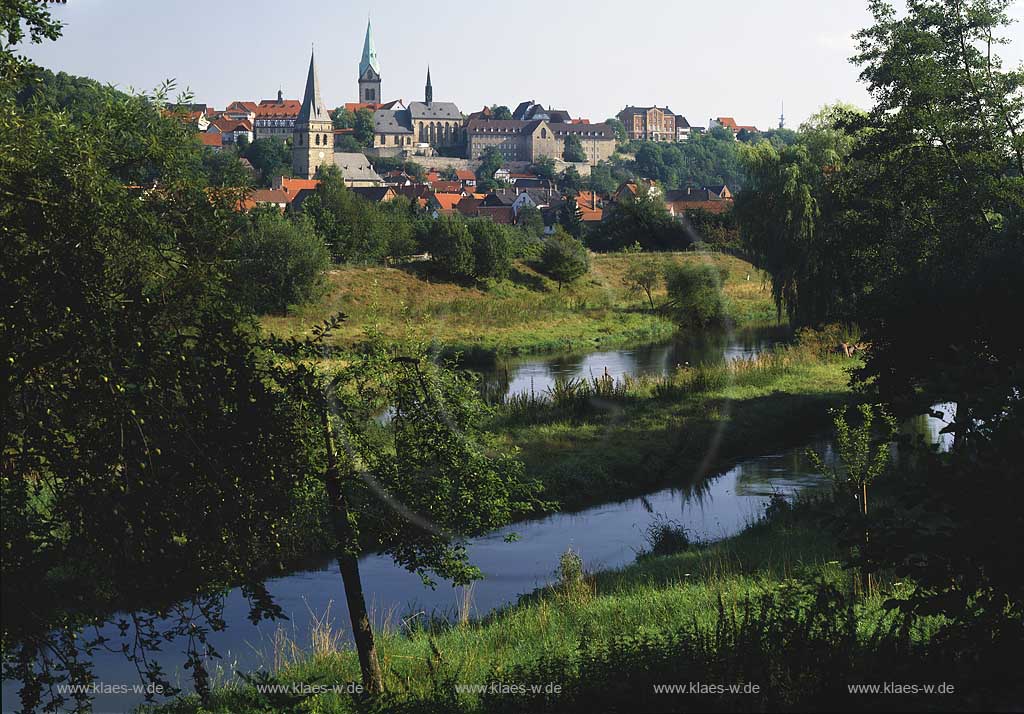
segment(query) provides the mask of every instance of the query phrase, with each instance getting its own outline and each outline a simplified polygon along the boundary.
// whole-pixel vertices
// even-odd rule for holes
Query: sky
[[[480,2],[389,0],[384,4],[361,0],[261,0],[215,5],[151,0],[70,0],[52,11],[65,25],[62,39],[24,48],[25,54],[49,69],[87,76],[124,89],[151,90],[167,78],[192,91],[195,100],[222,109],[231,101],[273,98],[280,87],[286,98],[301,99],[312,45],[315,49],[323,101],[330,107],[357,100],[357,69],[368,17],[372,19],[385,99],[421,100],[429,63],[436,101],[454,101],[465,114],[493,104],[515,105],[530,99],[596,122],[614,115],[626,105],[667,106],[693,124],[706,126],[710,117],[728,116],[763,129],[777,126],[784,104],[786,127],[794,128],[823,105],[840,100],[867,108],[871,101],[849,59],[855,48],[851,35],[870,24],[866,0],[732,0],[726,4],[701,0],[672,0],[635,6],[621,0],[595,0],[569,4],[535,0],[492,0]],[[1008,65],[1024,61],[1024,2],[1015,2],[1010,12],[1019,22],[1008,29],[1011,44],[1001,50]]]

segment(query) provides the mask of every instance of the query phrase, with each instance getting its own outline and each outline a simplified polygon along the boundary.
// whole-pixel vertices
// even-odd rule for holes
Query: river
[[[790,498],[802,490],[827,487],[825,480],[810,468],[802,448],[745,459],[731,468],[684,489],[670,488],[640,497],[600,505],[575,513],[561,513],[513,525],[468,543],[469,558],[486,576],[470,590],[470,616],[482,616],[552,581],[560,555],[569,547],[581,555],[588,570],[620,567],[633,561],[645,544],[646,529],[657,516],[667,517],[683,525],[692,536],[705,541],[729,537],[760,516],[775,493]],[[247,671],[272,665],[275,633],[281,627],[299,646],[309,646],[313,619],[325,618],[336,632],[345,633],[350,627],[338,568],[327,558],[318,566],[268,581],[267,586],[289,620],[252,625],[247,618],[248,605],[238,588],[227,594],[224,612],[227,629],[211,635],[210,642],[223,658],[209,662],[215,677],[229,678],[236,669]],[[679,340],[666,344],[595,352],[579,356],[520,358],[502,361],[482,371],[490,394],[542,392],[559,378],[600,376],[606,369],[611,376],[665,374],[680,364],[719,361],[753,356],[786,336],[775,329]],[[425,587],[418,577],[396,566],[386,556],[371,554],[360,559],[363,584],[376,626],[394,626],[410,616],[453,616],[463,601],[463,591],[442,581],[435,589]],[[134,665],[119,654],[101,652],[94,657],[96,679],[107,684],[133,684],[138,681]],[[166,646],[155,657],[175,681],[189,688],[181,645]],[[100,696],[95,701],[95,711],[123,711],[142,700],[131,695]],[[3,712],[15,709],[17,684],[4,680]],[[934,441],[943,422],[925,417],[915,425]],[[120,642],[116,629],[108,625],[103,633]],[[511,531],[520,537],[515,543],[504,540]],[[827,452],[828,444],[817,442],[810,445]]]

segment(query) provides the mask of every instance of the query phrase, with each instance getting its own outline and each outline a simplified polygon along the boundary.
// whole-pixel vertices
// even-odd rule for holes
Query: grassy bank
[[[339,311],[347,314],[350,320],[335,334],[337,344],[352,344],[361,340],[367,329],[374,329],[388,339],[432,343],[448,352],[485,355],[553,351],[581,351],[596,347],[658,341],[670,337],[676,328],[668,318],[650,310],[646,296],[630,292],[622,279],[633,257],[623,254],[593,255],[591,272],[574,284],[559,291],[556,284],[521,262],[516,264],[510,279],[483,286],[464,286],[429,278],[422,263],[399,268],[339,266],[329,273],[327,294],[317,303],[305,306],[287,316],[267,317],[263,320],[266,329],[283,336],[303,334],[324,318]],[[718,254],[675,253],[645,256],[662,263],[702,261],[725,265],[729,272],[724,288],[733,320],[741,326],[773,323],[776,314],[768,290],[763,287],[760,273],[747,263],[731,256]],[[664,301],[664,286],[655,292],[655,302]]]
[[[647,557],[624,569],[594,574],[578,573],[571,558],[563,559],[560,582],[482,620],[450,623],[406,621],[402,630],[383,633],[378,642],[388,695],[372,705],[335,693],[277,699],[281,711],[336,712],[375,711],[410,712],[669,711],[691,710],[756,711],[836,705],[892,709],[928,707],[926,698],[848,695],[847,682],[888,681],[912,676],[939,682],[952,671],[929,642],[938,622],[924,619],[898,638],[888,626],[894,619],[882,606],[885,598],[907,594],[906,584],[886,581],[871,598],[848,597],[850,577],[839,565],[840,551],[819,525],[814,504],[778,509],[771,519],[753,525],[734,538],[666,556]],[[286,684],[358,682],[359,668],[355,653],[339,647],[340,636],[323,627],[316,633],[314,651],[300,651],[284,638],[279,642],[276,670],[261,683]],[[270,700],[243,683],[218,688],[203,712],[264,712]],[[714,684],[752,683],[760,686],[757,694],[657,694],[654,684],[692,681]],[[557,683],[559,692],[468,692],[465,687],[494,685],[512,686]],[[193,697],[165,710],[180,712],[200,711]],[[959,698],[942,698],[943,707],[975,701],[962,687]]]
[[[849,398],[849,369],[856,363],[830,353],[834,334],[806,335],[803,340],[754,359],[713,366],[685,367],[664,378],[629,378],[618,381],[602,378],[559,384],[548,394],[516,397],[500,408],[495,430],[520,451],[528,472],[545,483],[546,497],[571,510],[649,490],[662,485],[687,486],[739,459],[806,443],[809,437],[828,428],[826,409]]]

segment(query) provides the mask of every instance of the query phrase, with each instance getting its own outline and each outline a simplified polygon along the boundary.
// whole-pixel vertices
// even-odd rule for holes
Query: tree
[[[373,145],[374,133],[374,127],[373,112],[366,108],[361,108],[355,112],[353,128],[354,129],[353,136],[360,146],[365,147],[370,147]]]
[[[605,120],[606,124],[611,127],[615,135],[617,144],[622,145],[628,143],[628,136],[626,128],[622,121],[617,118],[613,117]]]
[[[479,280],[490,278],[501,280],[507,278],[511,270],[511,243],[508,235],[508,231],[503,225],[497,224],[486,218],[475,218],[467,221],[467,227],[473,239],[474,268],[473,273],[475,278]]]
[[[662,279],[662,272],[658,264],[650,258],[638,258],[632,259],[623,277],[623,284],[633,293],[642,292],[646,295],[652,311],[654,310],[653,291],[656,290]]]
[[[575,166],[569,165],[563,172],[559,178],[558,184],[562,191],[575,196],[581,189],[583,185],[582,178]]]
[[[233,256],[235,261],[234,276],[235,289],[242,297],[243,302],[259,313],[283,312],[290,306],[305,303],[320,296],[324,286],[324,275],[330,263],[330,255],[321,237],[315,233],[309,219],[303,216],[291,221],[274,210],[254,211],[251,225],[234,247]]]
[[[495,147],[491,146],[484,151],[481,157],[481,163],[476,172],[476,177],[478,181],[493,180],[495,171],[502,167],[504,160],[503,156],[500,151]]]
[[[358,263],[380,263],[393,252],[396,238],[411,238],[410,217],[407,212],[396,211],[364,199],[347,188],[339,170],[333,166],[322,168],[320,183],[313,194],[302,203],[302,210],[311,220],[315,230],[327,244],[335,261]]]
[[[682,224],[671,216],[660,194],[647,188],[644,184],[639,183],[636,194],[627,194],[618,202],[588,239],[592,246],[601,250],[618,250],[638,244],[646,251],[684,250],[691,242]]]
[[[545,179],[550,181],[554,181],[556,174],[556,167],[554,159],[547,156],[543,156],[535,163],[530,166],[531,171],[540,178]]]
[[[279,138],[265,137],[256,140],[249,145],[243,154],[244,156],[260,174],[261,185],[270,186],[275,178],[279,176],[291,177],[291,154],[289,146]]]
[[[90,680],[86,657],[104,645],[83,628],[107,620],[107,614],[146,602],[131,613],[129,631],[144,651],[161,641],[163,633],[188,632],[187,656],[199,694],[208,692],[206,635],[218,622],[223,584],[240,583],[252,600],[255,619],[276,613],[258,576],[279,559],[276,530],[295,509],[294,486],[305,468],[300,446],[292,441],[290,406],[265,379],[267,364],[257,327],[243,308],[229,298],[228,255],[246,220],[235,209],[243,193],[233,188],[208,190],[193,129],[177,115],[159,112],[167,97],[160,91],[149,97],[110,93],[93,116],[68,117],[42,104],[18,107],[9,88],[15,61],[4,46],[0,48],[0,187],[4,248],[0,262],[4,356],[0,371],[0,507],[2,511],[4,676],[22,679],[21,706],[27,710],[61,703],[54,689],[63,682],[84,687]],[[18,17],[27,14],[30,30],[48,17],[41,3],[4,3],[2,17],[8,38]],[[196,606],[195,614],[179,620],[168,607],[181,599]],[[174,690],[161,672],[138,659],[144,677]],[[71,697],[84,709],[88,694]]]
[[[582,218],[582,212],[579,208],[576,200],[574,196],[568,196],[559,211],[559,224],[568,234],[574,238],[579,239],[583,238],[584,228],[584,224]]]
[[[512,113],[508,107],[503,105],[492,106],[492,118],[496,120],[511,120],[513,117]]]
[[[248,187],[251,183],[250,171],[240,163],[239,149],[229,145],[217,152],[205,146],[202,152],[202,162],[207,181],[210,186],[223,187]]]
[[[587,182],[587,187],[591,190],[599,194],[610,195],[615,191],[620,182],[614,175],[612,166],[606,162],[602,162],[592,167]]]
[[[540,265],[540,270],[557,282],[560,291],[563,285],[573,282],[587,273],[590,265],[589,254],[584,244],[570,235],[558,226],[554,234],[545,239],[541,252]]]
[[[817,472],[831,476],[836,489],[843,490],[857,502],[859,512],[855,528],[859,537],[862,559],[870,546],[868,518],[868,486],[890,469],[890,443],[897,429],[897,424],[881,405],[860,404],[858,408],[861,423],[855,427],[850,425],[843,410],[839,409],[832,410],[835,443],[838,454],[839,466],[829,464],[824,457],[814,450],[807,452]],[[869,569],[865,565],[862,569],[862,591],[869,594],[873,588]]]
[[[565,138],[563,155],[563,159],[567,162],[587,162],[587,156],[579,136],[573,133],[569,133]]]
[[[516,219],[518,228],[530,237],[540,237],[545,229],[543,215],[539,209],[532,205],[527,205],[520,209]]]
[[[459,216],[442,216],[437,219],[431,227],[428,237],[428,247],[433,265],[437,266],[446,276],[457,280],[464,280],[473,278],[476,266],[473,237],[470,233],[464,221]]]
[[[316,359],[323,355],[322,343],[344,317],[339,315],[297,348],[294,343],[278,342],[278,351],[291,362],[277,371],[276,379],[307,414],[305,436],[322,457],[324,489],[337,544],[336,557],[343,582],[365,688],[372,694],[383,692],[383,681],[358,568],[364,534],[376,535],[370,545],[429,582],[430,571],[463,586],[482,576],[468,561],[465,538],[484,534],[510,521],[514,515],[544,505],[537,500],[537,484],[524,480],[520,463],[500,450],[494,438],[481,429],[489,414],[470,380],[425,359],[422,354],[399,352],[375,342],[346,357],[346,367],[333,370]],[[376,417],[383,407],[390,407],[392,417],[382,428]]]
[[[333,126],[336,129],[351,129],[355,128],[356,117],[354,112],[343,106],[335,108],[332,116]]]
[[[686,326],[700,328],[723,323],[726,317],[725,300],[722,290],[723,275],[716,266],[703,263],[670,264],[665,271],[665,280],[668,296],[667,308],[671,311],[677,323]]]

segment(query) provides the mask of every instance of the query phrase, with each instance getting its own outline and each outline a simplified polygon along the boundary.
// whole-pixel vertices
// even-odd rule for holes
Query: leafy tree
[[[287,143],[278,138],[270,137],[256,139],[242,154],[260,174],[262,186],[270,186],[275,178],[280,176],[291,177],[291,151]]]
[[[575,166],[569,165],[562,173],[559,178],[558,184],[562,191],[575,196],[583,187],[583,180]]]
[[[559,211],[559,225],[571,236],[577,239],[582,239],[585,229],[582,217],[582,213],[574,196],[568,196]]]
[[[476,171],[476,175],[478,182],[482,181],[493,180],[495,172],[502,167],[504,160],[502,154],[497,148],[492,146],[487,148],[483,153],[481,157],[481,164]]]
[[[563,285],[573,282],[587,273],[590,265],[589,253],[583,243],[565,232],[563,228],[557,227],[553,235],[546,238],[542,248],[539,267],[541,271],[556,281],[560,291]]]
[[[373,112],[366,108],[361,108],[355,112],[355,116],[353,126],[354,131],[353,134],[355,140],[363,147],[370,147],[373,145],[374,133]]]
[[[351,129],[355,128],[356,117],[354,112],[342,106],[335,108],[332,116],[333,126],[336,129]]]
[[[456,216],[441,216],[433,223],[428,236],[428,246],[432,263],[448,276],[457,280],[465,280],[473,277],[476,269],[476,259],[474,253],[474,240],[463,220]]]
[[[334,151],[344,153],[360,153],[364,147],[353,135],[338,135],[335,139]]]
[[[477,218],[466,221],[467,227],[473,238],[473,252],[475,261],[474,270],[474,277],[481,279],[491,278],[500,280],[507,278],[511,270],[511,242],[506,228],[486,218]]]
[[[725,299],[722,289],[723,275],[714,265],[702,263],[670,264],[665,271],[665,281],[668,294],[667,308],[671,311],[677,323],[685,326],[702,328],[723,323],[726,317]]]
[[[412,216],[409,204],[403,202],[379,204],[365,200],[346,187],[339,170],[331,165],[322,171],[321,180],[314,194],[303,202],[302,211],[309,216],[316,231],[327,244],[334,259],[339,262],[362,263],[381,263],[387,257],[399,257],[412,247]]]
[[[542,235],[544,230],[544,220],[541,211],[533,205],[528,205],[519,210],[517,217],[517,225],[519,229],[529,236],[534,237],[538,237]]]
[[[364,686],[370,694],[383,692],[383,681],[358,566],[364,542],[430,582],[431,572],[463,586],[482,576],[468,561],[466,538],[486,533],[510,521],[513,516],[539,506],[536,483],[524,480],[520,463],[499,449],[495,439],[482,429],[489,416],[472,381],[449,369],[431,364],[422,354],[397,352],[375,342],[365,346],[358,354],[346,355],[346,366],[339,370],[319,363],[323,341],[340,322],[341,315],[296,349],[294,343],[279,343],[278,350],[292,361],[277,371],[276,378],[307,415],[303,436],[322,458],[324,486],[337,546],[335,551],[344,586]],[[382,428],[375,416],[388,406],[392,417]]]
[[[839,465],[830,465],[824,457],[814,450],[807,452],[817,472],[831,476],[836,489],[844,491],[857,502],[859,514],[855,538],[859,543],[862,557],[870,545],[868,518],[868,486],[889,470],[891,457],[890,444],[898,425],[881,405],[860,404],[858,408],[861,424],[852,427],[842,409],[832,410],[835,442],[838,453]],[[863,567],[861,587],[865,593],[870,593],[872,586],[869,568]]]
[[[621,182],[615,176],[611,165],[606,162],[601,162],[597,165],[592,167],[587,182],[587,188],[600,194],[609,195],[613,193]]]
[[[570,133],[565,138],[563,154],[563,159],[568,162],[583,162],[587,161],[587,156],[582,144],[580,137],[576,134]]]
[[[623,284],[633,293],[641,292],[646,295],[652,311],[654,310],[653,293],[660,284],[662,277],[662,271],[656,261],[649,258],[636,258],[631,260],[629,265],[623,277]]]
[[[686,249],[691,241],[683,226],[670,215],[661,196],[657,192],[648,190],[644,184],[639,184],[636,195],[627,194],[613,207],[597,229],[588,238],[593,248],[603,250],[619,250],[638,243],[644,250],[658,251]]]
[[[188,632],[187,656],[199,693],[208,691],[205,636],[218,622],[223,584],[240,582],[252,599],[254,618],[276,613],[258,576],[279,559],[277,528],[295,510],[294,487],[305,468],[301,448],[291,437],[294,413],[265,378],[267,366],[257,327],[241,307],[228,298],[228,254],[245,221],[234,209],[242,194],[232,189],[208,191],[193,130],[177,116],[162,116],[165,96],[133,97],[107,95],[93,116],[77,116],[75,123],[44,105],[17,106],[9,74],[20,66],[5,46],[0,47],[0,221],[4,228],[0,313],[5,353],[0,372],[3,417],[0,421],[4,676],[21,679],[21,706],[28,711],[62,702],[43,699],[62,681],[85,686],[91,677],[87,657],[104,645],[83,628],[106,621],[108,614],[143,602],[153,609],[133,611],[128,635],[145,651],[161,641],[163,633]],[[8,39],[18,35],[12,24],[26,14],[30,35],[50,32],[42,3],[4,3],[1,16]],[[144,677],[173,687],[158,669],[138,660]],[[73,702],[84,709],[87,695],[81,692]],[[184,598],[182,610],[164,609]]]
[[[609,125],[612,129],[615,135],[617,143],[621,145],[628,143],[628,136],[626,128],[622,121],[614,117],[612,117],[605,120],[605,124]]]
[[[236,289],[245,303],[258,313],[284,312],[289,306],[305,303],[320,296],[324,286],[324,275],[330,263],[330,256],[322,238],[315,233],[309,220],[304,216],[291,221],[274,210],[254,211],[251,225],[234,247],[233,256],[235,261],[234,278]]]
[[[707,133],[694,133],[686,142],[670,143],[647,141],[633,143],[635,160],[619,162],[619,168],[637,175],[657,180],[668,189],[681,188],[689,185],[702,186],[727,184],[735,193],[745,185],[745,179],[743,165],[740,159],[740,148],[746,145],[735,141],[730,130],[717,130]]]
[[[202,154],[202,163],[209,185],[220,187],[245,187],[251,184],[251,173],[241,164],[239,148],[228,146],[218,152],[204,146]]]
[[[530,166],[530,171],[539,177],[550,181],[554,181],[556,176],[556,167],[554,159],[550,157],[544,156],[535,163]]]
[[[511,110],[507,106],[501,105],[492,106],[492,118],[496,120],[511,120],[513,117]]]

